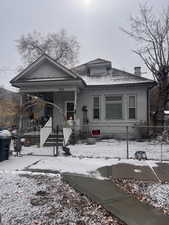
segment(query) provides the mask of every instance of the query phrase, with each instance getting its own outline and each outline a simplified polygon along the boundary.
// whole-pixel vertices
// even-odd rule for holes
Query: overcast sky
[[[132,51],[136,46],[135,42],[120,30],[119,27],[129,28],[129,21],[130,15],[136,15],[138,12],[138,6],[141,1],[135,0],[0,0],[0,26],[1,30],[0,37],[0,71],[1,81],[0,85],[10,88],[9,80],[14,77],[16,68],[22,64],[22,60],[16,48],[16,44],[15,40],[19,39],[22,34],[26,34],[35,30],[39,31],[45,34],[49,32],[57,32],[64,28],[68,33],[68,34],[76,36],[80,44],[79,64],[97,58],[104,58],[112,61],[113,67],[126,70],[126,71],[133,72],[134,66],[143,66],[143,72],[147,72],[142,62]],[[168,4],[168,0],[149,0],[148,2],[157,10],[165,8]]]

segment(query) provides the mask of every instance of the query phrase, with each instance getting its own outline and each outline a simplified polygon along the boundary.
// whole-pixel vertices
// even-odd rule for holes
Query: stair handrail
[[[44,128],[43,126],[40,130],[40,148],[41,146],[42,148],[45,143],[47,139],[52,132],[52,118],[50,117],[49,119],[44,126]]]

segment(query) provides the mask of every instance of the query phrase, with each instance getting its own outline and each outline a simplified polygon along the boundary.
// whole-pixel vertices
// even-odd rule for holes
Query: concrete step
[[[44,144],[44,147],[47,147],[56,146],[56,143],[52,142],[48,142]],[[58,146],[63,146],[63,143],[59,143]]]
[[[62,141],[63,143],[63,138],[57,138],[59,139],[53,138],[49,138],[48,137],[47,142],[49,141],[52,142],[50,141],[56,142],[58,140],[60,143]]]
[[[64,138],[63,135],[63,131],[61,130],[59,130],[58,134],[54,133],[50,134],[46,141],[44,145],[44,146],[48,147],[46,146],[56,146],[56,142],[58,145],[59,146],[63,146],[63,142]]]

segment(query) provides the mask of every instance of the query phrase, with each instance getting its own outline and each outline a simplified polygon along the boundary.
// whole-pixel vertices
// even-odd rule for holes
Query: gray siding
[[[82,108],[84,105],[88,107],[89,130],[96,129],[100,129],[102,134],[105,135],[114,134],[114,136],[119,136],[119,134],[124,137],[126,130],[126,126],[130,126],[134,125],[140,121],[145,122],[147,121],[147,89],[142,87],[138,88],[139,87],[123,87],[117,88],[119,87],[115,87],[110,89],[99,88],[95,89],[89,88],[81,89],[77,97],[77,111],[76,118],[80,120],[80,124],[83,125],[83,115]],[[123,99],[123,119],[119,120],[106,120],[105,115],[105,95],[121,95]],[[70,91],[66,92],[54,92],[54,103],[58,105],[62,110],[65,116],[65,105],[66,101],[74,101],[74,91]],[[128,120],[128,95],[136,95],[136,120]],[[100,116],[101,116],[100,120],[93,120],[93,96],[100,96]],[[59,125],[63,126],[63,116],[58,112],[56,108],[54,108],[53,113],[53,126]],[[136,134],[134,129],[130,129],[130,134],[134,136]]]
[[[147,120],[147,89],[145,88],[137,88],[121,87],[119,88],[112,88],[112,90],[101,89],[97,89],[93,90],[88,88],[82,91],[81,92],[78,98],[78,113],[77,117],[81,120],[80,121],[82,125],[82,106],[85,105],[87,106],[88,110],[89,127],[92,129],[93,128],[100,129],[102,134],[110,134],[111,132],[116,133],[121,133],[124,137],[125,128],[126,130],[125,126],[132,126],[141,121],[146,122]],[[106,120],[105,115],[105,96],[107,95],[122,95],[123,97],[123,119],[119,120]],[[136,97],[136,119],[134,120],[129,120],[128,117],[128,96],[130,95],[135,95]],[[93,120],[93,96],[100,96],[101,108],[101,116],[100,120]],[[134,134],[134,130],[130,129],[130,133]]]

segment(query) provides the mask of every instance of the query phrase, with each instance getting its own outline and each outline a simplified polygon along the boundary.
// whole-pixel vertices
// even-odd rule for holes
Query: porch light
[[[82,111],[87,112],[88,110],[87,106],[84,105],[82,108]]]

